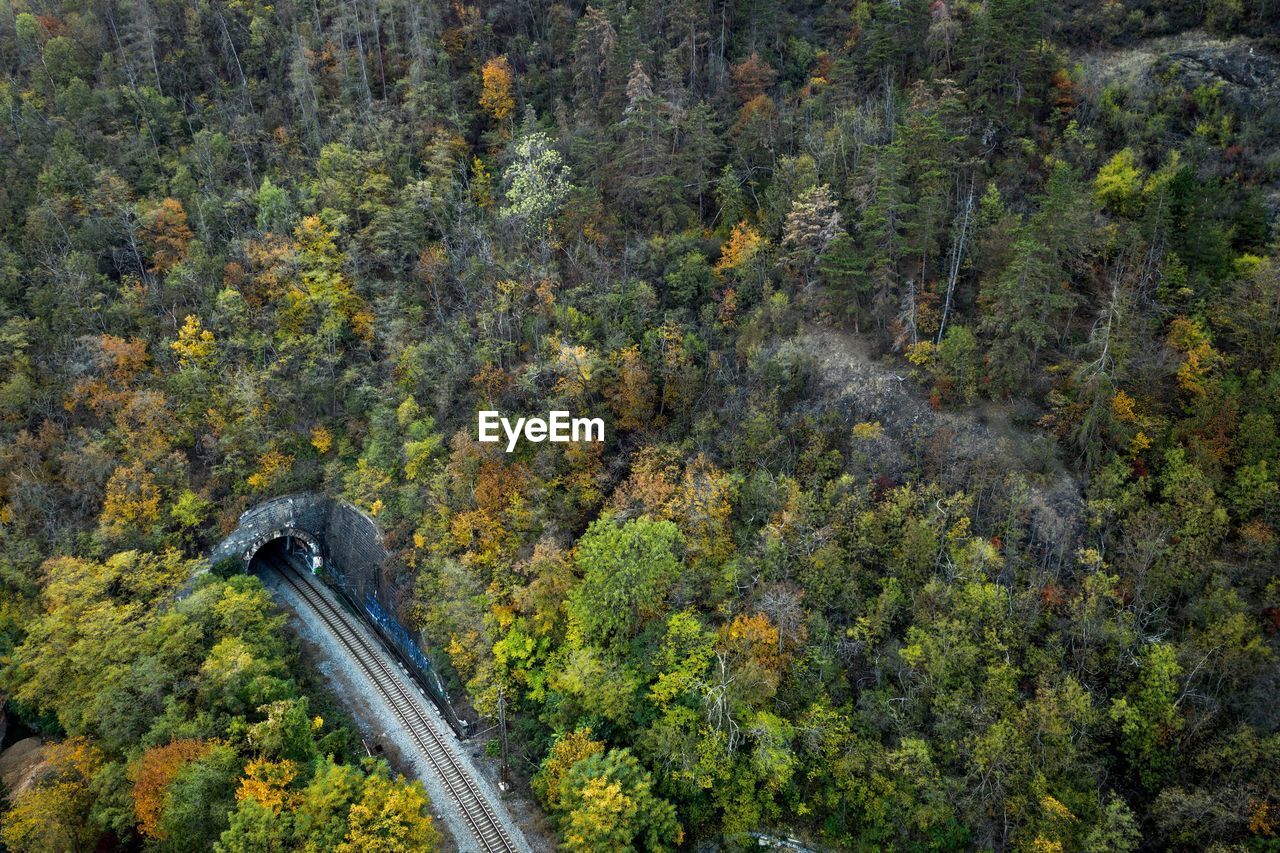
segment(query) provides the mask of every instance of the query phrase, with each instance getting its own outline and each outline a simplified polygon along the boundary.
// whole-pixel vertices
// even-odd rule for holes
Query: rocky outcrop
[[[1155,90],[1159,80],[1171,73],[1188,90],[1220,84],[1222,93],[1228,104],[1238,111],[1246,111],[1252,116],[1262,116],[1280,104],[1280,57],[1266,50],[1258,43],[1242,37],[1220,39],[1196,30],[1173,36],[1154,39],[1135,46],[1089,53],[1076,57],[1084,71],[1086,85],[1098,89],[1110,85],[1119,85],[1139,95],[1148,94]]]
[[[1192,90],[1202,86],[1218,86],[1226,103],[1237,111],[1264,118],[1280,119],[1280,109],[1275,117],[1268,114],[1280,104],[1280,58],[1263,51],[1246,39],[1235,39],[1230,41],[1210,40],[1194,41],[1157,59],[1153,67],[1157,73],[1173,73],[1187,89]]]
[[[0,781],[10,797],[20,794],[37,782],[43,773],[45,766],[44,758],[45,750],[43,741],[38,737],[28,737],[13,744],[0,753]]]
[[[1242,137],[1246,150],[1241,152],[1245,158],[1232,168],[1244,167],[1254,181],[1259,181],[1273,232],[1280,226],[1280,55],[1245,37],[1221,39],[1199,31],[1192,31],[1156,39],[1132,47],[1091,53],[1077,57],[1083,69],[1085,86],[1097,93],[1107,86],[1118,86],[1138,97],[1151,96],[1172,80],[1190,93],[1202,88],[1216,88],[1223,104],[1235,114],[1237,129],[1249,125]]]

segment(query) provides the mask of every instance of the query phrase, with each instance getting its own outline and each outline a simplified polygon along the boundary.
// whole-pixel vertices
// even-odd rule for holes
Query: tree
[[[1178,368],[1176,376],[1178,387],[1195,401],[1204,400],[1210,389],[1210,379],[1213,373],[1223,362],[1221,354],[1216,351],[1209,336],[1198,321],[1185,317],[1175,317],[1170,326],[1168,344],[1176,351],[1183,355],[1183,360]]]
[[[193,234],[187,223],[187,215],[180,200],[172,198],[166,198],[154,205],[144,205],[140,217],[142,239],[151,260],[150,272],[165,275],[186,257]]]
[[[47,581],[41,595],[43,614],[29,625],[25,641],[14,650],[10,673],[13,698],[57,715],[63,728],[73,734],[103,733],[123,724],[121,719],[113,719],[100,698],[112,687],[122,683],[143,647],[145,632],[165,597],[192,574],[195,565],[182,559],[176,551],[160,556],[133,551],[117,554],[102,562],[64,557],[45,562]]]
[[[688,252],[664,275],[665,291],[674,305],[695,308],[703,303],[710,291],[714,281],[712,270],[703,254],[699,252]]]
[[[124,537],[131,531],[148,532],[160,519],[161,490],[155,476],[141,459],[129,465],[117,467],[108,481],[100,520],[105,532],[114,537]]]
[[[298,775],[298,764],[291,760],[285,759],[280,761],[255,760],[246,765],[236,793],[237,803],[249,799],[278,814],[295,796],[288,788]]]
[[[503,174],[504,194],[507,204],[500,209],[500,216],[518,221],[528,234],[535,235],[544,231],[571,190],[562,156],[552,145],[550,138],[540,132],[534,132],[522,138],[515,147],[513,160]]]
[[[1125,148],[1118,152],[1105,164],[1100,168],[1094,182],[1095,192],[1099,203],[1106,209],[1118,215],[1133,216],[1137,214],[1142,195],[1143,181],[1144,175],[1137,163],[1135,154],[1131,148]]]
[[[655,93],[652,80],[638,59],[632,67],[625,90],[627,102],[622,118],[612,129],[618,141],[617,159],[609,165],[613,192],[626,214],[628,222],[653,221],[660,232],[676,231],[689,226],[693,211],[684,201],[687,195],[677,175],[677,164],[673,155],[679,137],[670,105]],[[709,123],[705,120],[695,127],[700,148],[709,143]],[[701,172],[708,167],[705,156],[692,163],[695,181],[700,189],[703,176]]]
[[[1046,18],[1043,7],[1031,0],[997,0],[982,8],[963,35],[961,48],[966,70],[965,84],[980,108],[996,114],[1003,108],[1017,107],[1027,98],[1032,82],[1029,78],[1034,66]]]
[[[561,805],[560,822],[565,848],[572,851],[594,851],[608,849],[674,850],[684,837],[672,805],[654,794],[652,777],[627,750],[610,750],[606,753],[595,752],[578,761],[561,781],[558,798]]]
[[[410,851],[432,851],[438,847],[441,839],[429,813],[429,800],[420,782],[407,783],[401,776],[393,782],[384,766],[380,766],[366,777],[360,798],[351,806],[346,836],[336,848],[336,853],[406,853]]]
[[[894,2],[890,0],[877,0],[858,10],[866,31],[860,41],[862,65],[869,78],[886,87],[891,82],[898,82],[908,73],[914,57],[924,53],[920,48],[924,31],[923,4]]]
[[[336,850],[348,835],[350,814],[353,804],[360,801],[368,775],[359,768],[335,763],[331,756],[316,760],[310,780],[301,789],[292,784],[290,776],[296,766],[291,762],[251,762],[247,767],[236,794],[237,806],[215,848],[220,853],[252,853],[256,851],[293,849]],[[386,771],[371,767],[371,772],[382,773]]]
[[[592,739],[592,730],[588,727],[564,734],[554,743],[531,782],[534,792],[550,812],[560,812],[565,808],[561,800],[562,785],[577,762],[606,751],[606,743]]]
[[[596,6],[588,5],[576,24],[573,44],[575,93],[585,102],[595,105],[600,99],[612,57],[618,41],[618,33],[606,13]]]
[[[899,140],[895,140],[877,148],[866,170],[865,180],[869,197],[863,208],[858,230],[863,242],[862,267],[867,284],[860,288],[871,292],[874,312],[878,321],[885,322],[890,312],[896,309],[901,300],[898,265],[904,253],[901,221],[909,206],[903,148]],[[905,341],[899,332],[896,336],[899,347]]]
[[[1124,749],[1134,763],[1144,784],[1154,787],[1170,768],[1170,741],[1183,724],[1175,693],[1182,670],[1177,661],[1175,650],[1166,643],[1154,643],[1145,650],[1139,665],[1139,669],[1126,695],[1112,700],[1110,716],[1119,726]]]
[[[256,224],[259,231],[283,234],[290,233],[294,228],[292,204],[287,190],[273,183],[269,176],[264,176],[256,197]]]
[[[186,764],[205,755],[211,746],[201,740],[187,739],[172,742],[164,746],[151,748],[144,754],[137,769],[133,790],[133,799],[141,832],[151,839],[164,839],[166,835],[162,822],[166,796],[170,785]]]
[[[618,428],[629,431],[639,431],[647,429],[652,424],[656,394],[651,378],[651,373],[637,347],[633,345],[613,354],[611,361],[616,372],[616,380],[605,388],[604,392],[617,419]]]
[[[298,763],[307,763],[315,757],[316,746],[312,736],[316,727],[314,718],[310,715],[308,702],[305,697],[276,700],[259,706],[258,713],[265,713],[265,718],[249,728],[248,739],[259,755],[268,759]]]
[[[716,176],[716,165],[722,161],[723,146],[721,125],[714,110],[707,103],[699,102],[691,109],[676,116],[675,129],[678,148],[674,157],[673,170],[685,198],[697,199],[697,214],[700,221],[707,215],[707,195]]]
[[[746,59],[730,67],[730,75],[732,79],[734,93],[740,103],[745,103],[767,92],[775,82],[777,75],[775,71],[769,64],[761,59],[758,52],[753,51]]]
[[[351,804],[361,795],[364,777],[359,768],[335,763],[330,755],[317,761],[313,775],[301,795],[294,819],[298,832],[313,841],[321,849],[333,849],[346,837],[348,830],[348,817]]]
[[[262,804],[253,798],[239,798],[238,808],[230,815],[228,828],[223,831],[214,849],[218,853],[256,853],[260,851],[281,851],[291,849],[300,839],[295,839],[294,816],[292,812],[276,810]],[[314,849],[332,849],[316,845]]]
[[[482,92],[480,96],[480,105],[498,123],[504,122],[514,113],[515,105],[513,94],[513,74],[506,56],[502,55],[489,59],[482,68]]]
[[[178,355],[180,367],[206,366],[216,349],[216,340],[212,331],[203,328],[199,317],[195,315],[187,315],[177,338],[169,347]]]
[[[760,94],[743,104],[729,133],[738,167],[748,174],[765,170],[772,164],[778,118],[778,112],[775,102],[766,94]]]
[[[813,286],[817,262],[830,244],[841,232],[841,218],[828,186],[824,184],[807,191],[794,201],[787,215],[784,230],[783,245],[790,248],[790,258],[805,274],[805,288]]]
[[[976,336],[966,327],[952,324],[945,332],[942,342],[935,347],[928,342],[922,342],[918,347],[927,347],[930,353],[927,357],[927,371],[933,382],[933,398],[940,402],[972,404],[978,396],[982,365],[981,353]],[[916,353],[912,354],[912,361],[917,360]]]
[[[743,220],[734,225],[729,238],[722,247],[721,256],[715,265],[715,273],[723,275],[741,270],[754,260],[764,246],[763,237],[747,222]]]
[[[643,517],[620,523],[608,517],[593,522],[577,545],[575,561],[583,576],[582,582],[571,592],[568,604],[571,629],[585,642],[608,648],[627,643],[652,619],[661,613],[667,593],[676,579],[680,565],[675,552],[683,544],[678,528],[669,521],[656,521]]]
[[[10,793],[10,807],[0,820],[0,838],[7,849],[19,853],[41,853],[54,850],[91,850],[102,832],[89,818],[95,796],[91,783],[104,760],[99,749],[83,738],[73,738],[44,746],[35,781],[22,789]]]
[[[174,851],[200,851],[210,849],[229,826],[229,816],[235,805],[236,779],[241,771],[243,762],[234,750],[224,744],[213,744],[201,755],[183,764],[174,775],[166,790],[159,830],[163,846]]]
[[[1041,350],[1050,342],[1056,319],[1073,301],[1061,271],[1053,264],[1050,250],[1034,236],[1026,233],[1014,243],[1012,262],[995,280],[984,285],[980,297],[985,309],[980,327],[989,339],[987,361],[989,378],[995,391],[1007,393],[1025,379],[1037,364]]]
[[[725,164],[715,182],[714,194],[718,210],[718,219],[721,224],[743,222],[748,211],[746,199],[741,180],[731,164]]]

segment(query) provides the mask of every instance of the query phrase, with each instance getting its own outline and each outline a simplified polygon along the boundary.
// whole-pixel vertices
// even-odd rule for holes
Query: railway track
[[[428,760],[484,853],[517,853],[520,849],[515,845],[490,804],[469,773],[448,747],[441,732],[423,711],[417,696],[403,683],[381,649],[376,647],[354,623],[354,617],[332,603],[317,587],[313,579],[300,573],[284,558],[274,556],[264,561],[278,573],[288,586],[309,605],[380,691],[411,738]]]

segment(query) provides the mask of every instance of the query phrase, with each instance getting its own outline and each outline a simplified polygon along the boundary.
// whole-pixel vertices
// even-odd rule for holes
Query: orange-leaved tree
[[[502,122],[511,116],[515,108],[515,101],[513,95],[513,73],[506,56],[502,55],[490,59],[482,68],[483,89],[480,98],[480,104],[497,122]]]
[[[149,838],[158,839],[165,838],[161,822],[166,792],[170,784],[181,770],[190,762],[203,756],[210,748],[207,742],[196,739],[180,739],[163,746],[152,747],[144,753],[137,767],[133,792],[135,809],[141,832]]]
[[[194,234],[188,225],[186,213],[180,201],[173,198],[165,198],[157,204],[145,207],[141,214],[142,238],[151,259],[150,272],[164,275],[185,258]]]

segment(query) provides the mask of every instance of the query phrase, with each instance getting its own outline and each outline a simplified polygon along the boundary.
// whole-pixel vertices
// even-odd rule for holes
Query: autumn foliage
[[[10,808],[0,819],[0,839],[10,851],[72,850],[89,849],[102,833],[90,820],[90,810],[94,802],[93,779],[105,760],[102,751],[86,739],[77,737],[44,745],[41,749],[35,777],[19,790],[8,792]]]
[[[547,814],[533,846],[615,851],[750,846],[763,834],[831,850],[1271,850],[1280,831],[1280,723],[1273,699],[1280,648],[1280,119],[1275,0],[1048,2],[1037,0],[307,2],[17,2],[0,11],[0,683],[12,732],[40,731],[48,766],[13,786],[0,825],[6,850],[429,850],[437,841],[424,791],[363,754],[359,731],[324,705],[258,567],[205,560],[258,503],[306,492],[348,501],[375,521],[389,557],[381,567],[344,567],[420,645],[485,751],[507,756],[513,787],[530,787]],[[476,412],[493,409],[512,420],[560,411],[604,424],[603,441],[479,443]]]
[[[502,122],[511,116],[515,107],[513,92],[513,77],[512,70],[506,56],[502,55],[491,59],[482,67],[482,92],[480,98],[480,106],[492,116],[495,121]]]
[[[166,836],[161,825],[165,794],[174,777],[190,762],[206,754],[210,747],[207,742],[195,739],[180,739],[163,746],[148,749],[141,758],[135,772],[133,791],[134,808],[138,818],[140,831],[149,838],[162,839]]]
[[[187,215],[180,200],[166,197],[145,212],[142,217],[143,238],[148,248],[151,261],[150,271],[163,276],[185,258],[194,235],[188,224]]]

